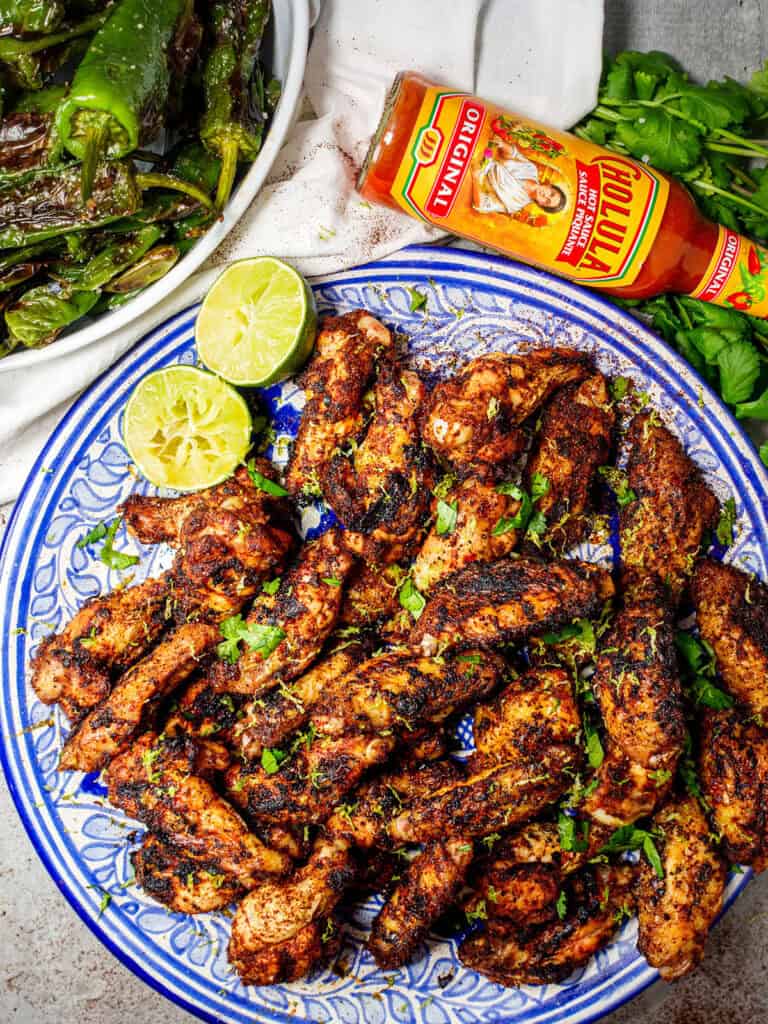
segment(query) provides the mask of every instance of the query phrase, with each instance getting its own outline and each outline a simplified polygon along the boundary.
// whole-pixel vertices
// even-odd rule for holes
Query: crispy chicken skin
[[[314,354],[299,380],[306,394],[306,403],[286,474],[286,485],[292,494],[320,496],[330,462],[337,449],[344,446],[361,432],[364,422],[363,398],[373,379],[377,359],[393,352],[392,334],[384,325],[362,309],[339,317],[329,317],[324,320],[315,344]]]
[[[144,835],[142,845],[131,854],[131,862],[134,869],[136,881],[149,895],[175,912],[190,914],[204,913],[224,908],[242,897],[245,891],[232,877],[221,873],[218,862],[176,847],[149,832]]]
[[[374,391],[375,411],[365,436],[351,456],[339,453],[332,457],[323,484],[324,498],[348,530],[345,538],[351,550],[375,562],[398,560],[410,552],[421,536],[429,505],[431,488],[434,483],[434,470],[431,457],[420,441],[418,417],[425,395],[424,385],[416,373],[402,369],[393,359],[382,364]]]
[[[202,659],[209,653],[220,638],[218,630],[212,625],[200,622],[184,624],[166,638],[144,658],[123,675],[107,698],[87,715],[67,739],[59,760],[59,770],[98,771],[128,743],[151,717],[159,702],[199,667]]]
[[[247,761],[258,760],[265,748],[279,748],[293,733],[302,728],[309,719],[313,708],[323,696],[327,694],[338,681],[365,658],[366,647],[358,642],[344,643],[338,650],[332,651],[291,684],[266,694],[259,700],[246,702],[233,731],[233,744]]]
[[[559,628],[575,619],[595,615],[613,589],[609,574],[591,564],[574,561],[543,563],[526,558],[468,566],[435,586],[423,612],[411,633],[410,642],[430,655],[449,647],[521,641],[535,633]]]
[[[285,882],[267,882],[250,892],[238,907],[232,924],[229,957],[245,984],[266,985],[294,981],[304,976],[323,955],[333,951],[333,943],[329,942],[335,931],[331,916],[336,905],[354,876],[354,861],[347,842],[338,838],[320,836],[307,864]]]
[[[655,413],[640,413],[633,418],[626,435],[628,451],[627,478],[629,487],[637,497],[622,508],[620,514],[620,543],[624,586],[629,590],[651,576],[668,588],[673,604],[678,602],[692,572],[695,560],[700,551],[704,532],[716,521],[719,503],[678,440],[659,420]]]
[[[167,575],[156,579],[149,579],[141,584],[90,599],[75,615],[62,632],[45,638],[32,661],[32,685],[39,699],[47,704],[60,702],[72,721],[108,696],[114,674],[123,671],[145,654],[157,640],[168,624],[169,579]]]
[[[205,501],[190,501],[189,514],[182,519],[178,537],[178,553],[172,569],[174,593],[174,615],[177,621],[201,617],[218,621],[238,612],[261,588],[263,581],[279,574],[294,543],[293,533],[281,514],[276,518],[273,513],[278,503],[254,485],[246,468],[242,466],[231,479],[208,493]],[[260,460],[255,467],[265,476],[274,480],[278,472],[267,460]],[[223,501],[220,488],[228,492]]]
[[[651,769],[628,759],[620,749],[609,744],[605,757],[595,776],[597,785],[585,798],[579,808],[581,814],[592,820],[592,832],[596,826],[612,829],[632,823],[651,814],[670,789],[673,777],[672,768]]]
[[[512,922],[494,916],[492,908],[485,931],[465,940],[458,949],[463,964],[504,985],[518,987],[524,984],[556,984],[563,981],[609,941],[618,926],[619,911],[631,913],[633,870],[625,866],[601,867],[594,870],[586,870],[570,879],[565,888],[565,915],[537,927],[518,927]],[[533,900],[539,897],[534,881]]]
[[[463,836],[455,839],[429,842],[408,867],[404,879],[400,881],[374,921],[367,946],[379,968],[390,969],[400,967],[409,960],[418,944],[425,936],[430,926],[454,901],[463,883],[473,855],[473,846]]]
[[[447,836],[481,835],[518,824],[535,816],[565,792],[572,783],[572,776],[582,753],[576,741],[581,722],[568,675],[561,668],[532,671],[507,687],[491,704],[480,707],[475,714],[476,753],[470,758],[466,777],[414,800],[388,826],[393,839],[405,842],[420,842]]]
[[[420,592],[427,593],[439,581],[473,563],[497,561],[512,552],[518,543],[518,533],[513,527],[494,533],[506,524],[502,521],[513,519],[520,509],[521,502],[497,490],[496,474],[485,471],[471,474],[451,489],[442,500],[456,509],[456,520],[454,528],[448,532],[438,532],[437,514],[439,501],[434,500],[432,509],[435,520],[414,562],[413,573],[414,584]]]
[[[106,775],[110,801],[131,816],[144,822],[150,830],[178,849],[188,851],[218,864],[221,873],[231,876],[240,885],[249,890],[267,876],[284,874],[292,862],[286,854],[267,847],[253,834],[227,801],[220,797],[209,782],[196,773],[196,745],[184,737],[146,733],[110,763]]]
[[[671,797],[654,816],[654,823],[662,837],[659,843],[664,876],[660,879],[645,858],[641,861],[637,891],[639,925],[638,948],[650,965],[657,968],[664,979],[670,981],[689,973],[701,961],[708,932],[721,908],[726,876],[726,868],[710,837],[708,824],[695,797]]]
[[[768,723],[768,586],[754,577],[723,563],[704,558],[697,565],[691,589],[701,635],[714,649],[719,669],[727,689],[752,715],[759,715]]]
[[[704,714],[700,733],[699,772],[703,794],[709,806],[716,830],[722,837],[722,850],[729,862],[749,865],[761,872],[768,864],[768,735],[754,723],[746,720],[735,710],[709,711]]]
[[[210,672],[210,683],[215,691],[258,697],[264,691],[297,678],[316,658],[336,623],[341,605],[344,581],[355,560],[344,546],[340,529],[331,529],[303,547],[294,563],[281,580],[279,588],[274,595],[261,593],[245,620],[250,625],[279,628],[286,634],[266,659],[259,649],[245,649],[235,664],[217,662]]]
[[[446,460],[460,473],[475,468],[480,463],[492,467],[508,463],[525,448],[525,437],[519,427],[557,388],[587,376],[590,361],[583,353],[565,348],[533,350],[519,355],[494,353],[476,358],[465,365],[453,376],[435,387],[426,406],[422,435],[425,442],[439,457]]]
[[[461,707],[488,694],[499,684],[505,668],[494,654],[475,652],[470,660],[447,657],[437,660],[407,650],[380,654],[360,664],[312,709],[309,730],[314,739],[301,745],[279,771],[270,774],[254,763],[233,767],[227,775],[227,787],[231,798],[255,818],[267,818],[273,821],[310,823],[323,821],[369,768],[384,762],[401,740],[422,722],[440,722]]]
[[[671,612],[659,587],[652,583],[626,605],[616,616],[599,656],[592,686],[598,699],[606,729],[612,740],[630,760],[650,769],[673,769],[681,751],[685,730],[681,689],[678,674]]]
[[[394,614],[398,608],[398,585],[406,573],[405,569],[396,563],[379,566],[360,559],[351,572],[344,593],[338,622],[341,627],[363,628],[375,625]]]
[[[557,391],[543,413],[542,424],[525,471],[525,478],[529,491],[534,474],[539,474],[548,480],[550,490],[537,501],[537,509],[546,517],[547,529],[540,539],[553,553],[562,554],[584,539],[588,531],[593,487],[597,471],[608,459],[616,416],[611,406],[606,379],[598,372],[580,383],[573,383]]]

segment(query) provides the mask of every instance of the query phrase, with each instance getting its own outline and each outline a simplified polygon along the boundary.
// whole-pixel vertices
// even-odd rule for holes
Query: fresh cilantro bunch
[[[768,67],[755,73],[746,86],[730,78],[702,85],[691,82],[678,63],[665,53],[625,51],[605,65],[596,108],[574,130],[578,136],[643,161],[679,179],[690,190],[706,217],[762,241],[768,241],[768,167],[755,164],[768,158],[768,120]],[[652,321],[652,326],[705,377],[740,418],[768,419],[768,324],[733,309],[722,308],[685,297],[662,296],[649,300],[619,302]],[[768,464],[768,448],[764,445],[760,455]]]

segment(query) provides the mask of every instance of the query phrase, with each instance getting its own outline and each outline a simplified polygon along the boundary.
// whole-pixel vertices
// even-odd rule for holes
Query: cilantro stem
[[[726,153],[732,155],[750,158],[754,158],[755,154],[753,150],[729,145],[723,143],[719,143],[709,140],[704,140],[703,144],[705,148],[718,152]]]
[[[768,157],[768,148],[759,141],[745,138],[724,128],[719,128],[714,130],[715,134],[719,136],[730,140],[764,157]]]
[[[737,165],[730,162],[727,167],[733,177],[740,181],[754,191],[758,185],[753,178],[748,172]]]
[[[721,188],[713,184],[702,179],[698,179],[688,183],[694,188],[702,192],[710,194],[716,194],[727,198],[736,204],[757,213],[764,218],[768,215],[768,210],[746,199],[735,193]]]

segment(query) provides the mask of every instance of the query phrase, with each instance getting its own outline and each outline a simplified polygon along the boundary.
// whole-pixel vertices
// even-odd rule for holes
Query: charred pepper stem
[[[208,209],[213,209],[213,204],[206,192],[192,183],[167,174],[153,172],[137,173],[135,179],[139,189],[161,188],[186,194]]]
[[[222,159],[222,170],[217,195],[217,205],[220,209],[226,203],[234,182],[237,160],[254,160],[261,147],[266,112],[253,109],[251,86],[263,35],[271,9],[270,0],[218,0],[211,5],[209,19],[215,42],[204,69],[205,111],[201,127],[201,139],[209,150]]]
[[[75,74],[68,96],[58,109],[57,126],[64,145],[71,154],[82,160],[95,144],[94,131],[105,131],[104,156],[120,159],[157,133],[168,98],[170,81],[168,54],[181,18],[188,14],[191,0],[119,0],[94,38]]]

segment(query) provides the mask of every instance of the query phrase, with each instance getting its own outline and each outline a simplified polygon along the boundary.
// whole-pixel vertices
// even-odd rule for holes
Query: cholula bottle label
[[[670,192],[667,180],[649,168],[576,137],[544,128],[523,116],[515,115],[466,94],[431,86],[427,88],[402,161],[390,189],[397,205],[437,226],[587,284],[617,287],[634,283],[656,237]]]

